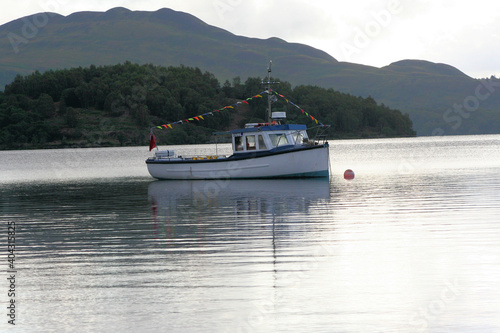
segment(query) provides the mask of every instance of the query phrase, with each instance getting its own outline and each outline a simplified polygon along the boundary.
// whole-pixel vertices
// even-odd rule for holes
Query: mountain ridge
[[[447,64],[439,63],[434,63],[429,61],[413,59],[407,59],[391,63],[390,65],[381,67],[393,71],[398,71],[410,73],[437,74],[455,76],[466,76],[473,79],[455,67]]]
[[[111,65],[128,61],[142,64],[149,63],[166,66],[182,65],[197,67],[215,74],[220,81],[264,75],[268,61],[274,60],[273,73],[294,85],[309,84],[316,85],[363,97],[372,97],[379,102],[410,114],[419,135],[429,135],[437,128],[443,128],[447,134],[500,133],[500,129],[494,123],[500,123],[500,95],[492,93],[486,100],[482,100],[477,112],[457,129],[444,120],[445,112],[474,93],[480,81],[469,77],[458,69],[449,65],[420,60],[401,60],[380,68],[340,61],[323,51],[300,43],[290,43],[276,37],[261,39],[235,35],[228,31],[208,24],[190,14],[166,8],[155,11],[133,11],[118,6],[105,12],[79,12],[64,16],[52,13],[40,13],[12,21],[0,27],[0,87],[12,81],[16,74],[29,74],[36,70],[42,71],[92,65]],[[18,44],[16,53],[12,41]]]

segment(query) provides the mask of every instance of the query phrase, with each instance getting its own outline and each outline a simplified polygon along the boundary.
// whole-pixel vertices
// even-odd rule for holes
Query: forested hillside
[[[151,127],[204,114],[247,98],[263,91],[260,78],[248,78],[243,84],[238,77],[220,84],[213,74],[189,67],[165,67],[150,65],[138,65],[128,62],[116,65],[58,70],[52,70],[42,73],[36,72],[27,76],[18,75],[0,94],[0,149],[16,149],[62,147],[86,147],[138,145],[146,145]],[[330,138],[415,136],[409,117],[376,102],[371,98],[356,97],[329,89],[310,86],[298,86],[292,89],[290,83],[283,82],[275,89],[323,123],[332,125],[329,134]],[[211,141],[211,132],[230,129],[250,121],[265,121],[265,99],[255,99],[243,107],[224,110],[211,116],[177,125],[167,130],[156,130],[163,144],[206,143]],[[312,126],[314,122],[284,100],[280,100],[272,107],[288,112],[288,121],[302,123]]]

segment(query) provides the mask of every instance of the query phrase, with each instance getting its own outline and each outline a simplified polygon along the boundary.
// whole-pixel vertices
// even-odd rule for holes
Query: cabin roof
[[[298,124],[285,124],[283,125],[259,126],[248,128],[238,129],[232,130],[229,132],[233,134],[242,133],[254,132],[267,131],[273,131],[294,130],[306,130],[307,126],[306,125]]]

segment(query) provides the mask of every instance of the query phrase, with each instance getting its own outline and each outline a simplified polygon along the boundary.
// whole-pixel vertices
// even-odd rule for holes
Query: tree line
[[[189,67],[166,67],[149,64],[140,65],[127,62],[122,64],[58,70],[52,70],[42,73],[38,71],[26,76],[18,75],[0,94],[0,149],[10,149],[136,145],[147,144],[150,127],[188,118],[207,113],[264,91],[260,77],[249,78],[243,83],[239,77],[221,84],[213,74]],[[379,104],[371,98],[361,98],[314,86],[298,86],[293,88],[289,82],[281,82],[275,89],[323,123],[331,125],[329,136],[333,138],[358,137],[390,137],[415,135],[408,115]],[[209,142],[213,131],[224,131],[247,122],[265,122],[266,99],[255,99],[246,107],[220,112],[199,122],[187,122],[168,130],[160,131],[165,144],[188,144]],[[313,125],[312,121],[282,99],[272,105],[274,109],[287,111],[288,121]]]

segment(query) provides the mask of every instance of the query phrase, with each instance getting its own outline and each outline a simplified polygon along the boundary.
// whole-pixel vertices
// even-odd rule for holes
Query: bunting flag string
[[[324,127],[325,125],[320,122],[315,118],[311,115],[310,115],[306,112],[300,107],[289,100],[284,96],[275,91],[271,90],[271,93],[275,94],[275,95],[280,97],[286,101],[288,105],[289,104],[290,104],[301,111],[304,114],[312,120],[317,124]]]
[[[304,114],[312,120],[317,124],[321,126],[326,126],[321,123],[315,118],[311,115],[306,112],[300,107],[289,100],[283,95],[280,94],[273,90],[269,91],[267,90],[248,98],[245,100],[237,102],[231,105],[225,106],[219,109],[209,112],[198,115],[197,116],[178,121],[153,127],[159,129],[172,129],[175,125],[192,122],[196,120],[197,121],[204,120],[206,116],[213,116],[215,112],[220,112],[227,109],[233,109],[237,107],[242,104],[246,104],[248,105],[251,100],[263,97],[262,94],[273,94],[285,100],[287,104],[289,104],[300,110]]]

